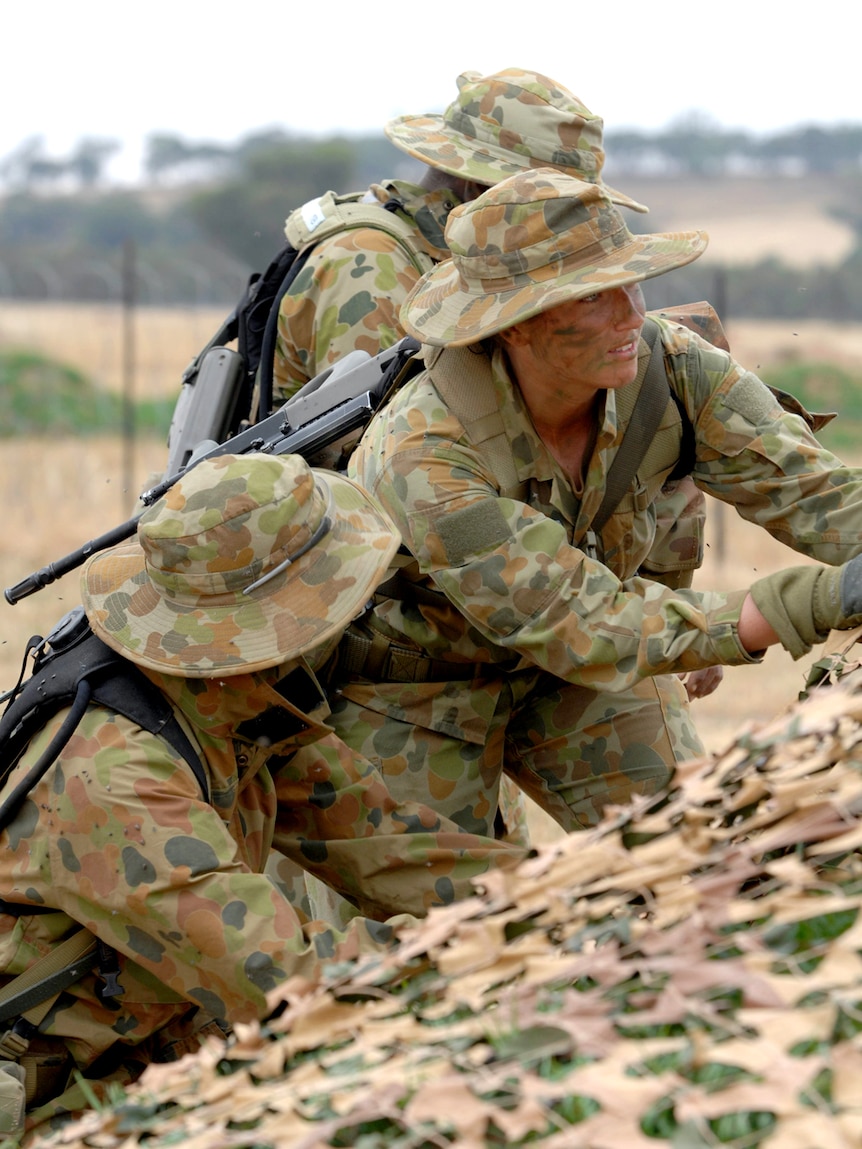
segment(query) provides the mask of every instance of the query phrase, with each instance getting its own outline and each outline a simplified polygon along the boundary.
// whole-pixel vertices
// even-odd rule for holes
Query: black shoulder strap
[[[78,607],[63,620],[62,644],[53,649],[50,636],[36,661],[32,675],[9,703],[0,720],[0,786],[4,782],[34,736],[60,709],[71,706],[70,714],[44,755],[0,809],[0,828],[8,823],[20,801],[57,758],[89,705],[96,704],[123,716],[155,735],[163,737],[191,768],[204,796],[208,798],[207,778],[199,754],[181,727],[167,699],[133,664],[112,650],[92,633],[82,610]]]
[[[245,329],[245,343],[239,342],[239,349],[244,358],[250,390],[258,377],[258,395],[256,421],[260,421],[271,415],[275,353],[280,305],[284,296],[304,265],[312,249],[311,245],[300,253],[288,243],[261,278],[260,285],[253,307],[249,309],[244,319]],[[247,410],[251,405],[249,396]]]

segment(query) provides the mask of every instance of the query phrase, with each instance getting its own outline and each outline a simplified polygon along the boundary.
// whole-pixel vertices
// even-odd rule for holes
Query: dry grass
[[[228,308],[138,308],[130,318],[118,304],[30,303],[4,300],[0,312],[0,347],[36,350],[77,368],[106,389],[118,391],[129,385],[137,398],[170,396],[176,392],[184,369],[220,326],[227,314]]]
[[[134,512],[133,490],[142,490],[150,473],[158,468],[164,449],[160,444],[138,445],[139,466],[134,469],[136,479],[124,493],[122,476],[126,466],[120,441],[54,442],[47,440],[9,440],[3,442],[0,487],[4,521],[3,542],[0,552],[0,577],[3,589],[15,584],[32,572],[56,561],[128,518]],[[78,569],[14,606],[0,602],[0,688],[7,689],[18,675],[24,643],[32,633],[44,634],[61,615],[79,602],[78,583]]]

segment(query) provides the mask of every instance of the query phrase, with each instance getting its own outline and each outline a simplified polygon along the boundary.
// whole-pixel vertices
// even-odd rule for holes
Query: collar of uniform
[[[444,239],[445,226],[450,212],[463,201],[450,189],[446,188],[429,191],[418,185],[402,180],[392,179],[380,184],[373,184],[369,190],[378,202],[383,203],[395,198],[402,204],[404,211],[416,225],[423,249],[436,263],[448,258],[449,252]]]

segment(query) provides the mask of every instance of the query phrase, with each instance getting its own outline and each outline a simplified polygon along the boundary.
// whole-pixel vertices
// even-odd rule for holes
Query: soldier
[[[437,808],[473,831],[486,834],[504,769],[568,830],[593,825],[607,805],[654,793],[669,782],[676,762],[703,753],[677,672],[760,661],[762,649],[779,640],[796,658],[859,613],[858,560],[862,537],[862,476],[824,450],[800,416],[788,413],[760,380],[686,327],[651,319],[661,369],[662,421],[646,455],[601,530],[592,528],[631,412],[640,357],[649,354],[640,282],[695,260],[707,246],[703,232],[633,236],[603,189],[549,169],[511,177],[450,214],[445,235],[452,257],[423,276],[400,313],[404,329],[425,343],[425,371],[408,383],[373,420],[350,461],[349,472],[389,511],[415,561],[406,569],[404,594],[391,593],[346,633],[339,652],[344,680],[331,720],[345,741],[377,762],[386,779],[423,776]],[[730,594],[673,589],[641,576],[654,539],[656,501],[668,476],[679,465],[686,431],[691,438],[693,481],[798,551],[834,566],[793,568]]]
[[[404,334],[398,318],[400,306],[423,272],[447,256],[443,230],[451,208],[516,172],[547,164],[587,181],[600,182],[603,164],[602,119],[590,112],[577,97],[549,77],[511,67],[484,77],[470,70],[458,76],[458,96],[441,115],[406,115],[393,120],[383,129],[394,144],[426,165],[422,181],[386,180],[369,188],[364,200],[379,207],[379,225],[354,227],[319,242],[281,303],[274,369],[274,388],[282,402],[315,375],[356,348],[374,354],[395,344]],[[322,218],[316,200],[290,215],[285,234],[299,248],[313,242]],[[613,201],[642,212],[647,209],[621,192],[606,188]]]
[[[551,165],[583,180],[600,183],[615,202],[643,213],[647,207],[602,183],[604,122],[564,86],[541,74],[510,67],[485,77],[472,70],[458,76],[458,95],[441,115],[404,115],[385,125],[386,136],[397,146],[427,166],[419,185],[393,179],[371,186],[364,199],[379,206],[379,226],[354,227],[316,243],[307,262],[281,301],[273,376],[273,388],[282,401],[320,371],[355,349],[373,354],[394,345],[403,335],[398,309],[422,274],[448,255],[443,233],[449,211],[505,177],[541,165]],[[498,828],[499,835],[525,846],[529,840],[526,807],[514,787],[504,786]],[[287,219],[286,234],[298,249],[313,242],[322,214],[306,205]],[[433,802],[420,776],[399,779],[399,792]],[[398,228],[398,237],[385,229]]]
[[[0,969],[7,984],[82,927],[98,940],[95,965],[53,1002],[38,1027],[22,1018],[0,1040],[0,1056],[28,1068],[28,1131],[87,1107],[87,1095],[71,1076],[78,1070],[98,1097],[110,1082],[128,1083],[152,1060],[170,1060],[196,1045],[202,1034],[265,1015],[268,990],[296,974],[314,980],[324,963],[390,945],[400,923],[472,891],[471,877],[524,856],[515,848],[466,834],[425,806],[393,801],[375,771],[346,748],[326,724],[327,706],[314,672],[329,657],[345,625],[361,610],[398,544],[390,521],[358,487],[333,473],[312,471],[298,456],[226,455],[193,466],[140,520],[137,539],[91,556],[81,575],[83,604],[95,634],[135,665],[166,699],[200,757],[205,788],[171,742],[100,706],[90,706],[48,772],[30,787],[35,767],[69,712],[61,711],[34,738],[2,786],[0,848]],[[306,917],[279,885],[281,863],[288,860],[330,882],[364,914],[342,933]]]

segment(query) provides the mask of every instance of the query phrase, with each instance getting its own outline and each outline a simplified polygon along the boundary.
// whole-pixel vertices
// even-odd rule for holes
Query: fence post
[[[123,513],[128,509],[129,495],[133,490],[135,461],[135,411],[134,404],[135,382],[135,333],[134,329],[135,309],[136,251],[134,241],[127,238],[123,247],[122,280],[122,397],[123,464],[122,485]]]

